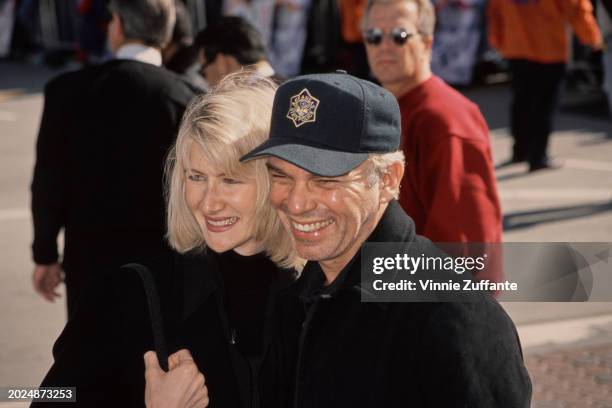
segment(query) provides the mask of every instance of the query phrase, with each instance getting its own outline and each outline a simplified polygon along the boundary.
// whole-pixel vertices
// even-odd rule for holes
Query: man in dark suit
[[[111,0],[112,19],[108,31],[109,44],[116,59],[99,66],[61,75],[50,81],[45,88],[45,103],[37,144],[37,157],[32,184],[32,210],[34,227],[33,258],[36,265],[33,275],[34,289],[46,299],[52,301],[58,296],[56,289],[64,269],[69,315],[73,312],[79,297],[91,276],[104,270],[166,250],[163,187],[164,160],[168,149],[175,139],[180,119],[188,103],[194,95],[194,90],[180,77],[161,67],[160,49],[169,39],[175,19],[174,0]],[[64,228],[64,250],[61,266],[57,246],[57,235]]]

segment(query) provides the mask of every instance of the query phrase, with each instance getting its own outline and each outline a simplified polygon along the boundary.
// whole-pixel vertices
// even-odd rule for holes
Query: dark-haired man
[[[198,34],[194,44],[202,50],[201,57],[202,67],[201,72],[211,87],[219,82],[222,78],[247,66],[256,71],[261,75],[279,81],[283,80],[276,75],[274,70],[268,61],[266,49],[262,36],[256,28],[243,18],[234,16],[221,17],[216,23],[207,27]]]

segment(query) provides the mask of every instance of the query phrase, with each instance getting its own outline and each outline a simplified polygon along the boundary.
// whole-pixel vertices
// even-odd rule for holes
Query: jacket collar
[[[302,289],[299,295],[303,302],[309,303],[318,297],[333,297],[339,290],[350,289],[361,292],[361,248],[338,276],[329,286],[324,288],[325,276],[318,262],[308,262],[302,273]],[[415,226],[413,220],[406,214],[397,201],[393,200],[389,204],[377,226],[364,243],[385,242],[411,242],[415,240]]]

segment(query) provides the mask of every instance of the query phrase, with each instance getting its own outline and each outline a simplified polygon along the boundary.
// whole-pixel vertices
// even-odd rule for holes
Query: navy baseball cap
[[[333,177],[344,175],[357,167],[368,158],[369,154],[394,152],[399,149],[401,128],[399,107],[395,97],[389,92],[371,82],[354,77],[345,73],[338,72],[329,74],[317,74],[300,76],[285,82],[278,88],[274,98],[269,139],[242,157],[241,162],[265,156],[275,156],[318,176]]]

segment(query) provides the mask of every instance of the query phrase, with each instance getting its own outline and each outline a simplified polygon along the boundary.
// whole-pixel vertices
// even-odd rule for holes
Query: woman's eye
[[[240,184],[241,182],[240,180],[229,178],[224,178],[223,181],[224,183],[229,184]]]
[[[206,180],[206,176],[200,174],[196,174],[192,173],[187,175],[188,179],[192,181],[204,181]]]

